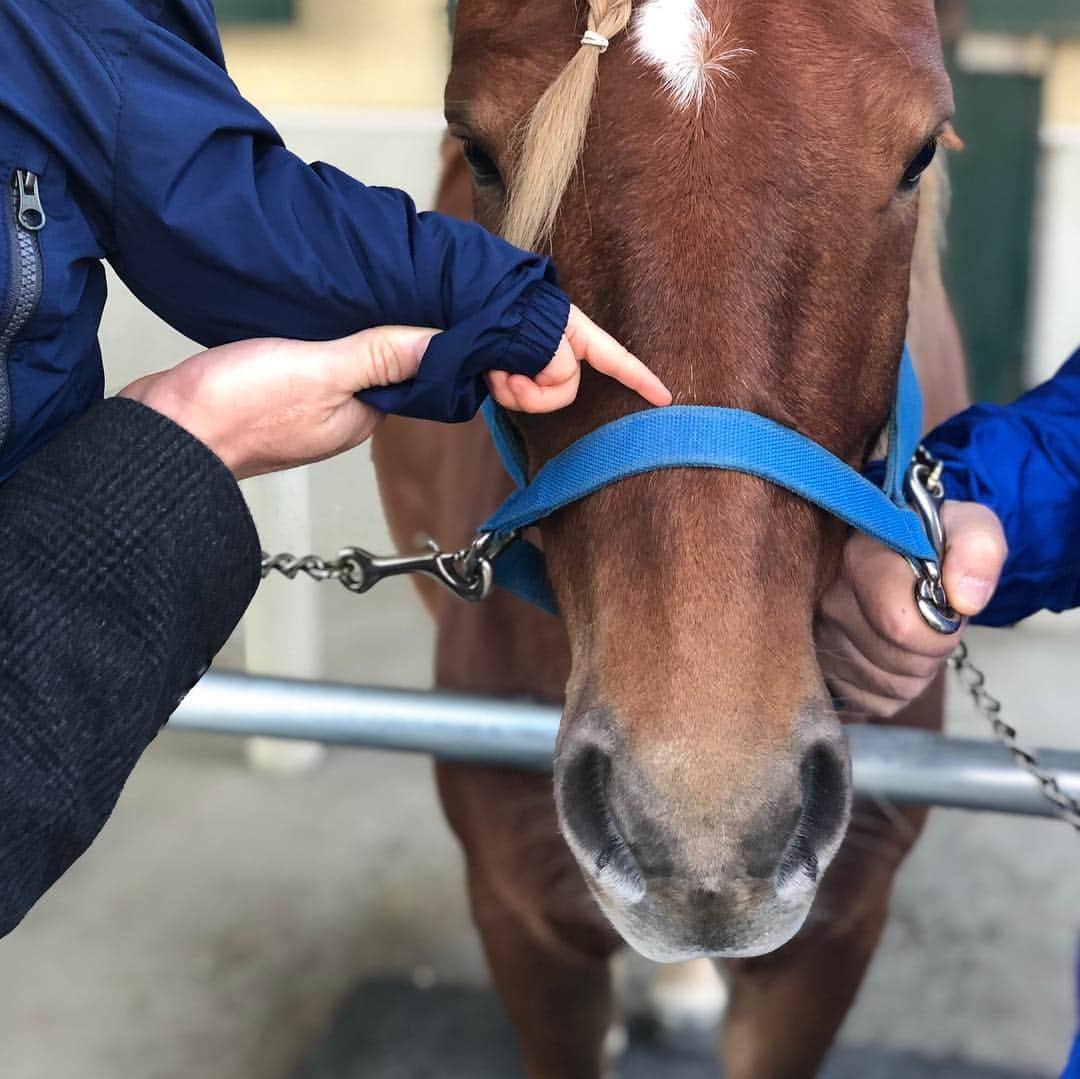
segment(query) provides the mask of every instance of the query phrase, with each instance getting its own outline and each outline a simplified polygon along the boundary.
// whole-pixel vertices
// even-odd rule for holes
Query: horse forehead
[[[782,7],[773,0],[644,0],[636,5],[631,30],[636,58],[656,69],[673,104],[682,110],[698,106],[717,85],[738,83],[741,66],[760,54],[766,61],[806,50],[820,50],[819,55],[804,58],[815,67],[828,67],[823,62],[828,53],[849,63],[853,56],[886,64],[895,59],[912,77],[919,68],[932,77],[941,66],[933,5],[927,0],[867,0],[855,5],[808,0],[786,0]]]

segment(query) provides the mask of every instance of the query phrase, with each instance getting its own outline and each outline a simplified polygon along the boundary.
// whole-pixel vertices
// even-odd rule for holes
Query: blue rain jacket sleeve
[[[165,3],[155,19],[138,13],[136,4],[96,0],[97,10],[122,9],[132,37],[121,47],[102,26],[97,45],[108,57],[117,89],[115,169],[110,197],[114,267],[141,300],[178,329],[206,346],[262,335],[326,340],[381,324],[410,324],[447,330],[432,342],[416,380],[406,385],[369,391],[365,399],[384,410],[433,419],[471,419],[486,393],[481,373],[495,368],[534,375],[552,359],[568,319],[570,302],[557,287],[551,261],[516,249],[477,226],[432,213],[418,214],[411,199],[401,191],[367,187],[327,164],[309,165],[287,150],[271,124],[242,97],[226,73],[210,0]]]
[[[1007,406],[975,405],[939,427],[924,440],[932,453],[944,462],[946,494],[951,499],[981,502],[993,510],[1003,523],[1010,551],[999,588],[989,607],[974,621],[991,626],[1010,625],[1043,609],[1059,612],[1080,606],[1080,350],[1069,359],[1056,376]]]

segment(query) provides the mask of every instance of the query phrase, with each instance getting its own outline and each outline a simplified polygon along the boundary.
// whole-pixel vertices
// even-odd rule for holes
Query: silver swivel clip
[[[921,445],[917,450],[905,477],[905,490],[907,498],[918,514],[936,555],[935,560],[926,560],[905,556],[916,576],[915,599],[919,612],[930,627],[941,634],[950,635],[961,629],[962,618],[950,605],[943,585],[941,569],[946,549],[946,537],[942,520],[942,511],[945,495],[941,478],[943,466]]]
[[[421,575],[434,580],[462,599],[473,601],[483,600],[490,594],[494,581],[494,561],[516,537],[516,533],[498,534],[485,532],[478,535],[469,546],[459,551],[444,551],[432,540],[428,540],[427,551],[412,555],[379,556],[358,547],[345,548],[334,560],[325,560],[314,555],[299,558],[290,554],[263,555],[262,574],[264,578],[275,571],[290,579],[302,574],[317,581],[336,580],[347,590],[356,594],[364,594],[385,579],[407,575]]]

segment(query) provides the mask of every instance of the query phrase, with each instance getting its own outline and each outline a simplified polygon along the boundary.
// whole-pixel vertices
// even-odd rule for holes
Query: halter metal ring
[[[934,630],[943,635],[951,635],[961,629],[962,619],[949,603],[940,579],[938,563],[924,563],[924,569],[919,571],[915,587],[915,599],[917,608],[926,623]],[[929,567],[933,567],[932,571],[928,572]]]

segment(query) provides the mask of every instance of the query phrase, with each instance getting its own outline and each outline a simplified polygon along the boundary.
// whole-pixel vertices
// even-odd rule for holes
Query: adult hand
[[[662,407],[671,404],[672,396],[657,376],[618,342],[593,322],[577,306],[572,306],[567,327],[552,362],[533,378],[524,375],[493,371],[488,377],[493,398],[506,409],[535,413],[550,412],[567,406],[575,400],[580,382],[580,364],[584,362],[636,392],[651,404]]]
[[[924,691],[958,643],[958,635],[941,635],[923,621],[914,601],[914,577],[905,560],[861,533],[852,535],[845,548],[842,571],[820,604],[816,624],[817,651],[824,676],[832,691],[853,711],[886,718],[894,714]],[[942,569],[944,589],[953,608],[966,619],[981,612],[992,597],[1008,552],[1003,530],[997,516],[983,505],[947,501],[942,512],[948,545]]]
[[[370,436],[383,414],[353,397],[360,390],[404,381],[414,376],[435,330],[392,326],[368,330],[334,342],[307,342],[273,339],[238,342],[199,353],[173,368],[140,379],[120,392],[168,416],[215,452],[239,480],[328,458],[358,445]]]

